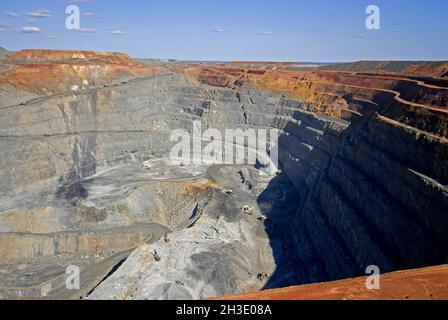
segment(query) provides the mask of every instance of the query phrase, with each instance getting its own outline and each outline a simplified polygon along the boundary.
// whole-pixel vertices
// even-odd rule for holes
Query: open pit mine
[[[26,50],[0,53],[0,299],[201,299],[221,297],[234,299],[448,299],[448,78],[448,62],[363,62],[318,66],[289,63],[251,62],[212,63],[133,59],[125,54],[81,51]],[[172,130],[193,131],[193,123],[200,123],[203,129],[278,130],[278,169],[265,171],[261,160],[254,164],[185,163],[173,161],[169,154],[176,142],[171,139]],[[366,271],[373,266],[381,272],[381,288],[366,289]],[[235,147],[245,147],[247,142],[235,141]],[[270,154],[274,145],[268,144],[265,151]]]

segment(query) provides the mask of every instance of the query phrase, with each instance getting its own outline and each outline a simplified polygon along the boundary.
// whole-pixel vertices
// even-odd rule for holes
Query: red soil
[[[429,300],[434,299],[441,300],[448,300],[448,265],[444,265],[434,267],[419,269],[402,271],[385,274],[380,277],[380,290],[367,289],[365,285],[367,278],[363,277],[324,283],[299,286],[248,293],[239,295],[215,298],[217,300]]]

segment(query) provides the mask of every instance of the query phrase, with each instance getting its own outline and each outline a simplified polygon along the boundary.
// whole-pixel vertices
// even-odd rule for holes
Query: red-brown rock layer
[[[225,67],[187,66],[184,71],[200,82],[214,86],[235,88],[246,82],[259,88],[283,94],[291,98],[307,101],[314,104],[317,112],[350,121],[357,121],[376,112],[385,111],[392,119],[444,137],[448,135],[447,123],[448,99],[448,79],[428,77],[424,72],[421,76],[409,76],[402,74],[364,73],[333,71],[309,71],[242,69]]]
[[[39,94],[52,94],[64,91],[68,88],[75,89],[79,89],[83,87],[107,84],[122,77],[131,76],[140,76],[156,74],[168,72],[169,70],[161,66],[143,66],[138,63],[125,54],[87,51],[34,50],[23,50],[8,58],[10,70],[0,74],[0,86],[10,85],[16,88]]]

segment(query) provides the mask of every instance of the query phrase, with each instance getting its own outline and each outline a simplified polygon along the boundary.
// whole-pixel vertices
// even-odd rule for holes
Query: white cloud
[[[96,29],[90,28],[79,28],[81,29],[77,29],[74,31],[85,33],[96,33],[97,31]]]
[[[270,31],[266,31],[262,32],[259,32],[258,35],[263,36],[270,36],[275,35],[275,33]]]
[[[27,12],[26,15],[28,16],[42,18],[47,18],[51,17],[51,12],[48,10],[36,10],[38,11]]]
[[[7,12],[4,14],[10,17],[18,17],[19,15],[17,13],[13,12]]]
[[[371,35],[361,32],[357,33],[353,33],[352,35],[354,38],[361,39],[370,39],[372,38]]]
[[[10,25],[8,23],[2,22],[0,20],[0,27],[2,28],[7,27]]]
[[[123,35],[126,33],[120,30],[113,30],[108,32],[111,34],[116,35]]]
[[[322,31],[319,29],[310,29],[305,31],[307,33],[319,33]]]
[[[104,19],[108,18],[106,16],[102,14],[98,14],[94,12],[86,12],[85,11],[84,16],[94,18]]]
[[[41,29],[37,27],[23,27],[20,31],[20,32],[25,33],[36,33],[41,32]]]
[[[217,28],[213,30],[212,31],[212,32],[219,33],[226,31],[222,28]]]

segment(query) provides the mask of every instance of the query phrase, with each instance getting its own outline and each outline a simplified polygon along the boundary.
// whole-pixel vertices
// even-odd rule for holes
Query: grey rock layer
[[[62,232],[101,232],[113,228],[155,223],[168,229],[170,241],[154,239],[148,243],[137,240],[128,245],[138,248],[89,294],[91,299],[157,299],[202,298],[267,288],[345,278],[364,274],[367,265],[379,265],[381,272],[446,263],[448,195],[447,186],[447,142],[423,123],[415,125],[428,131],[420,131],[388,120],[386,111],[370,115],[355,126],[347,122],[313,113],[313,106],[246,86],[234,90],[197,85],[180,74],[130,80],[117,86],[71,92],[29,102],[21,106],[8,103],[14,99],[6,96],[0,103],[0,149],[7,150],[0,158],[0,232],[28,238],[26,233],[55,234]],[[182,167],[165,162],[171,149],[170,132],[174,129],[186,129],[191,132],[193,120],[201,121],[203,129],[250,128],[280,128],[279,153],[282,175],[263,177],[253,167]],[[18,295],[35,295],[39,284],[45,283],[42,271],[36,271],[37,281],[31,282]],[[215,185],[185,194],[187,183],[210,183]],[[242,205],[251,205],[255,211],[253,217],[241,213]],[[13,253],[8,260],[2,257],[1,265],[18,263]],[[148,160],[156,163],[148,171],[141,166]],[[0,238],[0,250],[7,250],[7,243]],[[256,218],[265,213],[269,218],[263,223]],[[35,252],[20,258],[36,260]],[[220,190],[226,187],[235,191],[230,195]],[[19,285],[5,280],[7,289]],[[99,284],[92,279],[85,288]],[[48,294],[65,295],[58,289]],[[100,262],[91,260],[92,267]],[[160,261],[153,258],[156,251]]]

